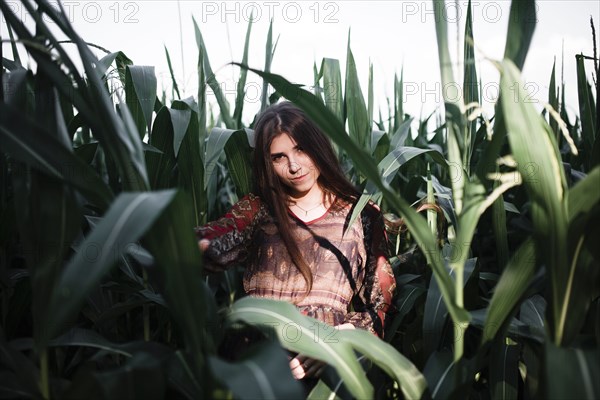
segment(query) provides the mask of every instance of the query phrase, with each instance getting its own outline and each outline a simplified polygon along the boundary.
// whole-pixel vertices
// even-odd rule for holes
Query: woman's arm
[[[222,217],[203,226],[195,228],[199,246],[204,255],[206,261],[204,265],[206,270],[214,272],[221,271],[234,263],[243,261],[247,258],[249,246],[252,240],[252,236],[257,224],[266,213],[266,208],[260,199],[253,194],[249,194],[233,205],[231,209]]]

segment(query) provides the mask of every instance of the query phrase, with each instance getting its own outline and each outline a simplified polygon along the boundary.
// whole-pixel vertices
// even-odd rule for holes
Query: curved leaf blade
[[[533,276],[536,263],[535,260],[535,248],[533,240],[529,239],[522,244],[509,261],[503,272],[497,285],[487,310],[487,314],[485,319],[483,341],[492,341],[502,326],[506,323],[507,319],[511,315],[519,300],[525,292]]]
[[[23,162],[41,172],[55,178],[72,185],[79,190],[95,205],[101,209],[107,208],[113,198],[112,191],[98,175],[94,169],[84,162],[55,138],[47,132],[45,128],[37,125],[32,119],[6,105],[0,119],[0,134],[3,149],[12,157]]]
[[[299,382],[292,376],[286,356],[279,345],[273,342],[268,342],[260,345],[252,351],[251,355],[236,363],[229,363],[215,357],[209,357],[209,364],[215,376],[220,378],[224,385],[231,390],[234,396],[242,400],[265,399],[286,399],[303,397],[303,389]]]
[[[117,197],[101,221],[85,240],[81,243],[72,259],[66,265],[61,275],[49,301],[48,312],[44,332],[46,341],[61,331],[78,310],[89,292],[113,266],[129,246],[133,246],[150,227],[163,210],[172,201],[175,191],[168,191],[149,193],[123,193]]]
[[[141,138],[145,137],[146,131],[151,133],[152,116],[156,99],[157,81],[155,74],[155,68],[152,66],[145,66],[131,65],[126,67],[126,81],[125,85],[127,102]]]
[[[349,390],[356,398],[371,398],[373,394],[373,388],[355,357],[352,348],[335,339],[332,334],[339,335],[339,331],[318,321],[304,316],[291,304],[267,299],[246,297],[234,303],[227,317],[228,321],[232,323],[242,321],[252,325],[258,325],[273,328],[282,346],[288,349],[328,363],[335,368]]]

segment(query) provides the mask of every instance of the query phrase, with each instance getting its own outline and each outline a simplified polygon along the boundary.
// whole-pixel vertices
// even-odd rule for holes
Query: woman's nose
[[[293,159],[290,159],[289,161],[288,168],[289,172],[293,174],[297,173],[301,168],[301,166],[298,162]]]

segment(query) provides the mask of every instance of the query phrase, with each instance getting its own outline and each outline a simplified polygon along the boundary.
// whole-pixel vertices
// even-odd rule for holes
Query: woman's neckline
[[[329,204],[327,208],[324,202],[323,206],[326,210],[320,215],[315,217],[308,220],[306,220],[302,218],[293,211],[289,206],[287,207],[288,211],[289,215],[290,214],[295,218],[305,224],[308,225],[315,223],[325,218],[330,212],[335,203],[336,203],[337,199],[334,197],[332,201]]]

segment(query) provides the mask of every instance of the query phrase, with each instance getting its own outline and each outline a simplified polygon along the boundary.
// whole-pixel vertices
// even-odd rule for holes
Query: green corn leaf
[[[452,182],[452,188],[455,206],[458,214],[462,213],[464,198],[464,188],[469,167],[465,162],[463,155],[466,151],[467,144],[465,141],[465,117],[463,113],[464,105],[462,98],[458,95],[452,95],[450,90],[447,89],[443,91],[445,106],[445,122],[447,133],[447,157],[450,164],[459,170],[458,174],[453,177]],[[438,48],[438,55],[442,80],[442,84],[444,88],[457,88],[458,86],[454,78],[453,62],[449,52],[447,19],[444,16],[444,1],[436,0],[434,3],[434,13],[436,16],[436,32]]]
[[[400,146],[395,148],[379,163],[378,168],[380,169],[382,178],[387,182],[390,183],[401,166],[416,157],[426,154],[436,163],[445,168],[448,166],[447,161],[441,153],[433,149],[424,149],[407,146]]]
[[[206,93],[207,86],[206,81],[206,73],[203,65],[204,49],[200,46],[197,65],[198,89],[197,93],[198,109],[198,126],[199,130],[200,152],[204,163],[205,157],[205,150],[207,135],[207,114],[209,114],[209,108],[207,104]],[[212,124],[212,110],[210,110],[211,120],[211,126]]]
[[[517,339],[525,339],[533,341],[537,344],[543,344],[547,339],[547,332],[545,328],[541,328],[537,325],[529,325],[514,317],[506,319],[505,323],[502,327],[503,332],[504,330],[505,336]],[[486,322],[485,317],[488,310],[486,309],[479,309],[471,312],[472,318],[472,326],[482,330],[485,329]]]
[[[433,399],[438,399],[461,398],[465,397],[467,392],[464,388],[469,384],[476,371],[474,371],[474,360],[461,359],[458,363],[453,358],[451,353],[446,351],[436,351],[429,357],[423,370],[423,372],[429,384],[430,390],[430,397]]]
[[[146,153],[146,161],[150,186],[154,190],[171,187],[171,177],[172,171],[176,164],[176,161],[173,149],[173,126],[170,113],[167,107],[163,107],[157,114],[152,129],[152,134],[150,138],[150,144],[162,152],[160,154],[152,152]]]
[[[206,81],[212,90],[214,94],[220,109],[220,115],[227,128],[231,129],[235,129],[235,122],[231,116],[229,104],[223,93],[219,84],[211,67],[208,55],[201,32],[194,18],[193,17],[193,22],[195,33],[196,41],[202,61],[203,74],[205,75]]]
[[[204,179],[204,186],[206,190],[215,172],[217,164],[224,151],[225,147],[232,135],[236,132],[240,132],[241,134],[245,134],[245,130],[237,130],[214,127],[211,131],[208,137],[206,148],[206,157]]]
[[[438,49],[438,56],[441,72],[442,84],[446,87],[455,83],[453,67],[453,63],[451,59],[449,51],[447,18],[444,18],[444,1],[440,0],[435,0],[433,2],[436,26],[436,33]],[[449,96],[444,90],[445,101],[458,106],[458,102],[459,96]],[[445,113],[449,113],[447,109]]]
[[[0,337],[0,360],[4,366],[3,371],[3,389],[14,398],[33,397],[41,397],[40,389],[38,384],[40,380],[40,371],[37,365],[27,356],[15,348],[15,346],[7,342],[4,337]]]
[[[306,398],[306,400],[318,400],[322,399],[335,400],[341,400],[345,398],[345,397],[338,396],[339,392],[343,387],[342,384],[343,382],[339,380],[336,385],[331,385],[334,387],[331,387],[325,383],[323,379],[320,379],[317,383]]]
[[[125,84],[126,76],[126,70],[128,66],[133,65],[133,61],[124,53],[120,51],[117,55],[115,59],[115,63],[119,77],[120,80],[123,85]]]
[[[448,352],[435,352],[428,359],[423,371],[429,383],[431,394],[431,398],[436,399],[449,397],[449,391],[456,385],[448,382],[454,382],[456,379],[456,370],[457,364],[453,363],[452,355]]]
[[[443,295],[435,279],[431,279],[427,292],[423,318],[423,348],[426,356],[430,355],[437,348],[439,343],[444,337],[443,332],[444,326],[448,315],[448,311],[445,305]],[[476,266],[476,259],[471,259],[466,262],[462,271],[463,273],[462,282],[466,283],[474,271]],[[456,256],[453,253],[461,250],[447,245],[444,250],[448,266],[451,259]],[[447,267],[449,276],[453,276],[456,272]],[[458,329],[456,326],[452,326],[454,330]]]
[[[398,129],[393,132],[391,139],[390,147],[394,149],[400,146],[409,146],[406,142],[410,137],[409,135],[410,131],[410,127],[415,117],[409,117],[399,125]]]
[[[242,128],[242,115],[244,103],[245,95],[246,95],[245,90],[247,71],[246,69],[241,69],[239,79],[237,85],[237,89],[234,113],[233,118],[236,128]],[[248,63],[248,57],[250,41],[250,37],[251,29],[253,21],[251,15],[248,25],[244,47],[242,61],[243,65]]]
[[[393,115],[394,125],[393,129],[395,133],[404,123],[404,115],[403,106],[404,102],[403,91],[403,66],[400,73],[400,77],[399,81],[395,73],[394,80],[394,117]]]
[[[84,162],[49,133],[29,117],[5,104],[4,111],[0,117],[0,137],[2,138],[3,148],[13,158],[20,161],[45,174],[71,185],[81,192],[93,205],[101,209],[106,209],[113,198],[112,192],[92,167]]]
[[[127,104],[140,134],[140,138],[143,139],[146,133],[151,132],[152,116],[156,99],[157,81],[154,67],[150,66],[143,66],[131,65],[126,68],[126,78],[125,89]]]
[[[62,335],[50,341],[48,345],[52,347],[86,347],[100,349],[112,353],[122,355],[126,357],[131,357],[132,353],[124,349],[125,346],[110,341],[95,331],[87,329],[77,328],[73,328]]]
[[[232,393],[237,399],[272,399],[301,398],[303,394],[303,389],[299,382],[292,377],[286,353],[274,342],[262,343],[252,350],[251,354],[236,363],[229,363],[215,357],[210,357],[209,362],[212,372]]]
[[[37,354],[43,352],[46,344],[44,337],[45,324],[48,313],[48,304],[51,297],[53,288],[59,278],[63,263],[72,242],[79,233],[82,219],[80,205],[73,192],[62,181],[50,178],[41,173],[32,171],[29,181],[27,201],[19,201],[16,208],[27,207],[27,213],[18,219],[25,244],[31,246],[26,254],[29,268],[31,272],[32,300],[32,311]],[[72,153],[72,148],[56,92],[51,83],[41,71],[35,78],[35,112],[36,121],[48,128],[48,134],[57,140],[63,148]]]
[[[469,0],[467,7],[467,14],[464,39],[464,62],[463,85],[463,94],[465,106],[472,103],[480,104],[477,73],[475,62],[474,40],[473,31],[472,20],[471,1]],[[467,124],[465,135],[465,150],[463,154],[463,165],[470,166],[472,153],[477,130],[477,121],[474,120]]]
[[[175,101],[172,105],[173,110],[192,112],[188,124],[177,155],[177,163],[179,171],[179,178],[180,186],[184,188],[191,197],[194,210],[194,225],[198,226],[204,223],[207,213],[207,197],[204,185],[204,171],[203,158],[201,153],[197,112],[193,108],[194,105],[184,101]],[[180,113],[171,113],[171,119],[176,122],[173,128],[185,126],[185,116]],[[174,142],[178,139],[174,137]],[[177,114],[175,118],[172,117]]]
[[[579,182],[568,191],[565,193],[565,202],[568,213],[568,219],[571,224],[574,220],[581,215],[587,213],[600,202],[600,190],[598,183],[600,180],[600,167],[595,167],[584,179]]]
[[[504,58],[512,61],[519,70],[522,70],[525,60],[533,35],[537,22],[536,5],[534,0],[511,1],[511,7],[509,17],[509,24],[507,34],[507,38],[505,47]]]
[[[503,193],[515,186],[520,182],[514,178],[516,174],[508,173],[502,179],[500,184],[490,193],[486,196],[485,188],[477,179],[473,179],[464,186],[465,201],[462,213],[458,215],[458,225],[460,228],[457,232],[456,238],[452,244],[458,248],[458,254],[453,259],[453,268],[456,268],[464,264],[469,255],[469,248],[476,230],[479,220],[485,211],[497,201],[501,200]]]
[[[117,57],[121,52],[112,52],[114,53],[110,53],[103,57],[99,60],[97,65],[96,70],[99,76],[102,77],[106,76],[106,73],[110,66],[116,59]]]
[[[13,56],[14,64],[14,68],[12,69],[23,68],[22,64],[14,36],[13,31],[10,25],[11,24],[6,24],[7,28],[11,45],[11,48]]]
[[[600,167],[596,167],[589,174],[566,193],[565,198],[565,203],[568,216],[568,238],[569,260],[568,279],[563,283],[565,290],[565,300],[562,306],[561,316],[569,322],[564,327],[564,342],[569,343],[577,338],[588,316],[591,300],[597,296],[598,290],[597,282],[600,276],[600,272],[597,267],[597,260],[600,255],[597,244],[600,239],[600,231],[598,223],[600,219],[600,188],[597,183],[600,179]]]
[[[519,72],[510,60],[506,60],[502,63],[501,92],[505,94],[501,99],[502,110],[507,129],[509,142],[520,174],[523,178],[525,187],[531,200],[531,208],[535,232],[534,237],[542,257],[540,261],[545,264],[551,277],[552,299],[550,309],[551,335],[555,343],[562,343],[565,326],[567,322],[565,313],[567,289],[565,285],[569,275],[569,268],[567,242],[567,215],[563,202],[566,186],[566,179],[554,136],[549,126],[531,104],[527,102]],[[505,95],[511,93],[516,85],[518,89],[514,98]]]
[[[103,146],[110,152],[121,176],[123,186],[129,190],[144,190],[148,187],[141,141],[128,112],[123,112],[121,118],[114,111],[114,106],[109,97],[104,85],[95,69],[98,61],[84,41],[76,34],[65,15],[57,13],[56,7],[44,1],[39,1],[39,7],[77,46],[87,78],[85,81],[78,73],[79,69],[43,21],[40,13],[36,11],[30,2],[22,3],[34,20],[38,29],[53,45],[60,55],[61,65],[55,62],[55,57],[35,46],[36,40],[26,27],[5,3],[0,2],[0,6],[7,20],[21,39],[28,44],[30,53],[35,60],[39,69],[45,73],[65,98],[73,102],[85,124],[90,127]],[[66,76],[63,71],[66,66],[71,72],[71,77]]]
[[[190,197],[181,191],[172,200],[164,212],[160,213],[154,224],[145,236],[143,241],[144,245],[154,257],[164,279],[165,289],[164,295],[171,313],[181,330],[186,348],[189,352],[193,365],[191,377],[198,382],[203,382],[206,373],[205,354],[210,351],[214,351],[212,337],[208,334],[213,317],[216,313],[214,299],[203,281],[200,272],[202,268],[202,258],[192,229],[194,205]]]
[[[168,66],[172,84],[173,85],[173,89],[177,95],[177,99],[181,99],[181,95],[177,84],[172,66],[170,55],[168,50],[166,46],[164,46],[165,53]]]
[[[600,358],[600,352],[597,347],[590,349],[581,348],[577,347],[573,348],[565,348],[555,347],[552,343],[546,342],[545,349],[545,372],[543,378],[543,385],[547,396],[558,398],[591,399],[599,398],[600,394],[600,366],[598,362]]]
[[[171,201],[174,195],[173,191],[150,193],[128,193],[119,195],[112,204],[103,219],[82,243],[78,247],[75,254],[65,267],[49,300],[47,318],[42,342],[48,340],[63,330],[77,312],[88,294],[114,265],[125,250],[136,243]]]
[[[313,89],[314,93],[318,98],[322,99],[322,89],[320,86],[319,82],[320,78],[318,70],[316,64],[316,62],[313,62]]]
[[[6,104],[16,109],[27,107],[27,102],[29,98],[27,87],[29,79],[27,70],[23,69],[19,69],[14,71],[9,74],[3,74],[3,80],[4,77],[8,78],[4,80],[4,100]]]
[[[190,125],[190,121],[192,116],[192,108],[188,108],[182,107],[185,109],[180,109],[172,108],[168,109],[170,116],[173,132],[173,138],[172,144],[175,157],[179,156],[179,152],[187,131]]]
[[[97,153],[98,149],[98,142],[90,142],[77,147],[73,148],[74,153],[88,165],[92,163]]]
[[[382,341],[369,332],[358,330],[339,330],[313,319],[304,316],[290,303],[248,297],[235,302],[227,319],[232,323],[242,321],[254,325],[272,327],[283,346],[288,349],[326,362],[336,369],[349,391],[357,398],[370,398],[374,390],[365,376],[361,366],[356,360],[353,349],[366,356],[398,382],[407,398],[420,398],[426,389],[425,380],[412,363],[405,358],[390,345]]]
[[[380,163],[386,156],[390,150],[390,142],[389,137],[384,131],[374,130],[371,134],[371,153],[373,154],[375,162]]]
[[[401,166],[415,157],[425,154],[429,154],[434,161],[445,167],[448,165],[443,156],[438,151],[431,149],[421,149],[414,147],[398,147],[391,151],[378,165],[381,177],[388,185],[392,182]],[[370,199],[377,200],[381,197],[377,192],[377,188],[373,182],[368,182],[364,191],[356,206],[353,210],[347,227],[352,225]]]
[[[273,329],[282,346],[287,349],[326,362],[336,369],[349,391],[357,398],[371,398],[373,393],[373,387],[366,378],[361,366],[357,361],[351,347],[343,345],[338,336],[340,332],[316,320],[304,316],[291,304],[267,299],[246,297],[234,303],[227,317],[228,323],[244,322],[248,324],[268,327]]]
[[[416,301],[428,291],[420,286],[407,284],[403,285],[399,284],[398,280],[396,281],[399,286],[398,293],[394,296],[395,300],[396,313],[391,321],[386,321],[386,330],[384,338],[387,342],[391,342],[395,336],[404,318],[413,308]]]
[[[405,398],[422,398],[427,388],[427,383],[424,377],[411,361],[400,353],[393,347],[387,343],[382,341],[364,330],[354,330],[340,331],[340,341],[348,343],[352,346],[360,353],[364,355],[396,381],[398,382]]]
[[[254,132],[242,129],[233,133],[225,145],[224,149],[227,160],[229,173],[235,185],[238,199],[249,193],[253,189],[252,156],[252,148],[250,145]]]
[[[8,71],[12,72],[20,70],[21,69],[23,69],[13,61],[2,57],[1,62],[2,62],[2,66]]]
[[[582,55],[576,55],[577,73],[577,85],[579,105],[579,112],[581,121],[582,137],[587,148],[591,150],[595,139],[597,122],[596,109],[591,88],[587,81],[584,63],[584,59]]]
[[[126,397],[138,399],[159,400],[165,397],[167,392],[167,378],[164,373],[162,359],[146,351],[138,351],[117,367],[103,371],[92,373],[87,371],[77,376],[77,382],[72,384],[64,394],[66,398],[90,398],[90,392],[102,399]]]
[[[350,136],[363,148],[367,148],[370,143],[366,140],[369,139],[371,130],[369,120],[367,106],[364,99],[360,85],[355,61],[350,48],[350,33],[348,39],[345,90],[345,95],[344,100]]]
[[[559,104],[559,99],[556,92],[556,81],[555,74],[556,60],[554,60],[550,79],[549,88],[549,97],[548,102],[553,109],[559,113],[560,113]],[[554,133],[557,138],[557,142],[560,143],[560,138],[561,134],[559,130],[558,123],[551,115],[549,118],[549,123]]]
[[[472,20],[471,1],[469,0],[467,7],[467,17],[465,26],[464,43],[464,60],[463,89],[464,103],[467,104],[474,102],[479,103],[479,96],[478,81],[475,63],[475,49]]]
[[[515,344],[508,344],[504,338],[499,338],[492,347],[491,351],[489,364],[490,372],[490,382],[492,398],[497,399],[515,400],[518,398],[519,382],[519,370],[518,366],[520,354],[520,346]]]
[[[325,104],[339,120],[340,122],[344,122],[344,100],[343,96],[340,65],[338,60],[329,58],[323,58],[321,65],[320,75],[323,77],[323,89]]]
[[[117,108],[121,115],[114,112],[114,107],[109,97],[104,84],[100,79],[95,69],[98,61],[82,38],[77,35],[64,16],[52,18],[77,46],[87,77],[88,85],[82,85],[83,93],[89,103],[89,109],[85,112],[80,107],[80,113],[90,120],[89,125],[102,143],[111,153],[121,176],[122,183],[125,188],[131,190],[147,190],[148,184],[142,142],[136,132],[135,124],[127,108],[122,106]],[[56,14],[55,9],[47,3],[41,2],[40,6],[48,15]],[[152,101],[152,105],[156,97],[155,92]]]
[[[492,227],[496,241],[496,248],[498,264],[502,267],[507,264],[509,256],[508,237],[506,219],[506,212],[505,203],[502,196],[499,196],[494,202],[492,206]],[[497,188],[499,184],[494,187]]]
[[[270,72],[272,62],[278,39],[273,46],[272,34],[273,20],[271,19],[267,36],[266,46],[265,53],[265,58],[264,71]],[[264,79],[263,81],[261,97],[261,112],[265,110],[269,105],[267,100],[268,88],[268,84]]]
[[[483,342],[493,340],[496,335],[512,314],[515,308],[519,303],[519,299],[523,296],[533,276],[536,263],[534,242],[528,238],[519,248],[511,258],[505,268],[495,289],[487,311],[483,333]]]
[[[530,326],[534,326],[543,329],[545,326],[545,313],[547,302],[546,304],[545,298],[538,294],[535,294],[521,303],[519,314],[519,319],[524,323]]]
[[[369,62],[369,72],[367,96],[367,116],[369,131],[372,131],[373,123],[373,110],[374,106],[373,91],[374,90],[373,85],[373,64]]]

